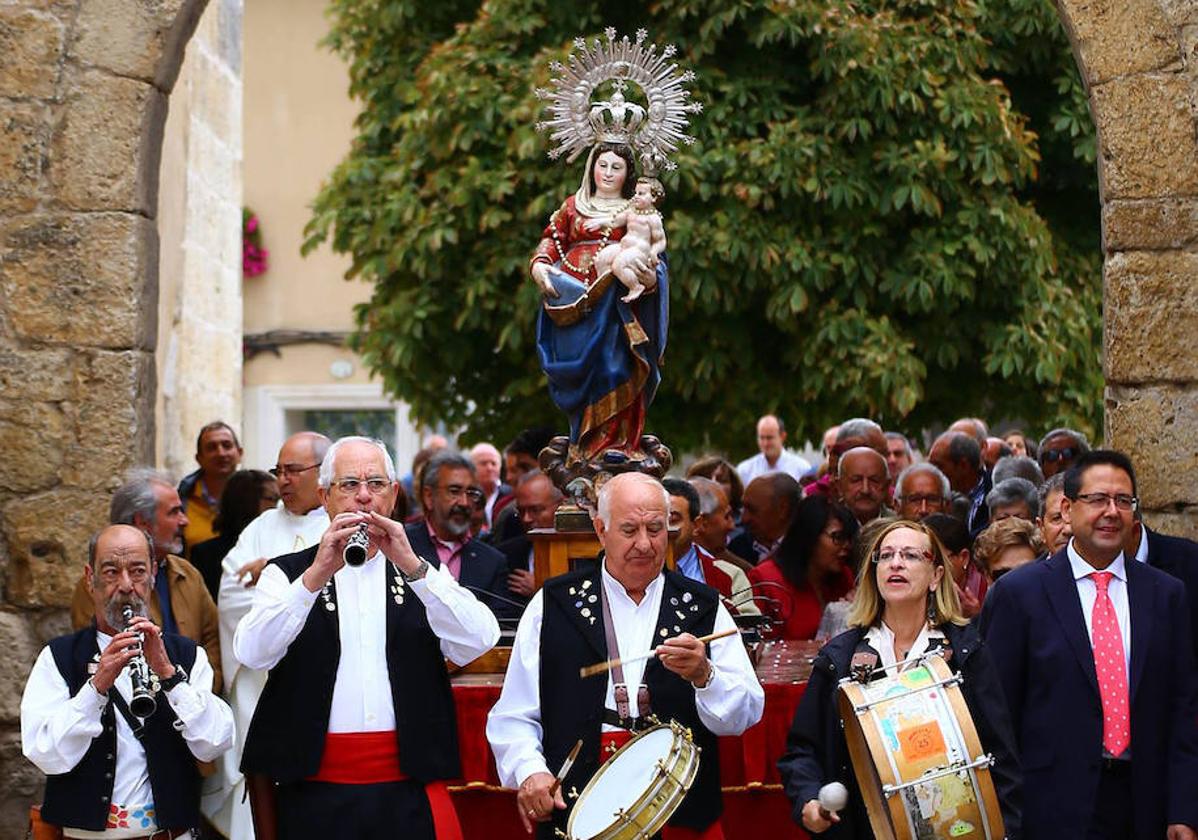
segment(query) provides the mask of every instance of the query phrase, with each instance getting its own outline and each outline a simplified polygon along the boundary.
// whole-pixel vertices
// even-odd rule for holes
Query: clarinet
[[[343,551],[343,560],[350,566],[359,567],[367,561],[367,549],[369,542],[369,538],[367,534],[367,524],[363,522],[359,524],[357,529],[348,539]]]
[[[148,718],[156,710],[156,700],[151,684],[151,673],[141,647],[144,643],[144,634],[138,633],[139,645],[138,654],[130,660],[129,664],[132,689],[132,698],[129,704],[130,711],[137,717],[143,719]],[[134,617],[132,605],[127,604],[122,607],[122,616],[127,629]]]

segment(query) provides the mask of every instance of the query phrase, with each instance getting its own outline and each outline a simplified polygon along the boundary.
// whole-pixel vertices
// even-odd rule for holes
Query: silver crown
[[[702,112],[702,104],[690,101],[686,85],[696,78],[691,71],[682,71],[670,60],[677,51],[671,44],[658,53],[656,45],[644,43],[648,33],[639,29],[633,42],[627,36],[617,39],[614,27],[605,29],[606,43],[596,37],[589,46],[583,38],[576,38],[567,65],[553,61],[551,88],[537,88],[536,96],[545,101],[551,119],[537,123],[537,130],[548,131],[555,145],[548,154],[554,160],[564,155],[571,162],[598,142],[615,142],[629,144],[649,175],[677,167],[670,157],[681,144],[692,145],[694,138],[685,133],[690,121],[687,115]],[[647,108],[624,98],[629,82],[639,88],[647,104]],[[610,81],[615,92],[606,101],[592,101],[595,89]]]

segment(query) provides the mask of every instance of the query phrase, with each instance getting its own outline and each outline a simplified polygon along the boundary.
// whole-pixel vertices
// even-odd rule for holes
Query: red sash
[[[669,826],[664,827],[662,831],[662,840],[726,840],[719,819],[702,831],[688,828]],[[630,741],[633,733],[623,730],[601,733],[600,752],[600,764],[604,763],[620,748]]]
[[[397,733],[393,730],[382,732],[345,733],[326,733],[324,748],[318,772],[306,780],[340,784],[373,784],[409,780],[400,767]],[[444,780],[425,784],[425,791],[429,801],[437,840],[463,840],[461,828]]]
[[[729,599],[733,596],[732,587],[732,577],[720,569],[715,562],[715,558],[696,544],[696,554],[702,564],[703,574],[708,585],[716,589],[725,599]]]

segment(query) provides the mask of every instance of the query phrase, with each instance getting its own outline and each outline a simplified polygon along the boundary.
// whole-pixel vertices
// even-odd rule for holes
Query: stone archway
[[[1107,443],[1132,455],[1138,468],[1141,501],[1148,521],[1168,532],[1198,538],[1198,490],[1192,479],[1198,467],[1198,296],[1194,295],[1198,270],[1198,150],[1198,2],[1190,0],[1056,0],[1087,89],[1098,136],[1104,258],[1104,360]]]
[[[44,640],[66,629],[63,609],[84,560],[88,534],[105,521],[110,490],[127,467],[153,461],[158,263],[158,236],[154,222],[160,153],[167,99],[207,0],[20,0],[0,6],[0,533],[0,633],[9,651],[0,661],[0,836],[20,836],[40,775],[21,757],[18,724],[20,695],[30,664]]]

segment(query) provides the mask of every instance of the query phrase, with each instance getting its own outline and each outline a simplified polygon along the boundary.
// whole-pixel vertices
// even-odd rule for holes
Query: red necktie
[[[1120,756],[1130,744],[1129,693],[1123,642],[1114,608],[1108,593],[1109,582],[1114,575],[1110,572],[1096,572],[1089,574],[1098,589],[1092,612],[1092,644],[1104,718],[1103,745],[1111,756]]]

